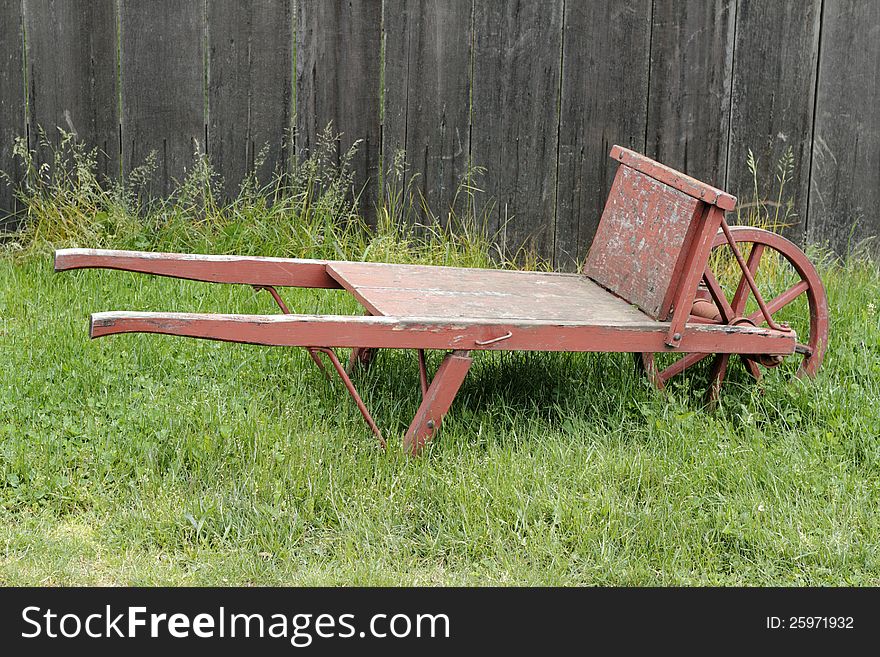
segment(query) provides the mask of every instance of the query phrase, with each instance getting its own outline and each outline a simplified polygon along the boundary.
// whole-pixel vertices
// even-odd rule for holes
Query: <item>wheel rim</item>
[[[814,266],[794,243],[780,235],[758,228],[743,226],[734,226],[729,229],[737,245],[752,244],[747,260],[747,265],[754,276],[760,277],[760,264],[771,252],[775,252],[790,265],[799,280],[778,293],[764,299],[773,317],[805,294],[809,310],[807,334],[799,333],[795,356],[802,357],[796,375],[815,376],[824,357],[828,336],[828,310],[825,289]],[[662,389],[668,380],[701,362],[713,354],[687,354],[667,367],[660,369],[654,353],[643,353],[638,360],[642,368],[657,387]],[[742,274],[729,302],[738,321],[746,320],[762,326],[765,322],[760,310],[745,314],[746,305],[752,294]],[[710,371],[709,398],[717,397],[732,354],[715,354]],[[748,372],[757,380],[762,376],[758,360],[739,355]],[[713,242],[713,251],[728,244],[726,237],[720,231]],[[723,294],[713,273],[707,266],[706,280]]]

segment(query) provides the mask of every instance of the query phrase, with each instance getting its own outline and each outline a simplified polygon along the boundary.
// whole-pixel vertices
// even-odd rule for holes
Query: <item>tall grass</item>
[[[253,173],[245,177],[235,198],[223,198],[223,185],[207,157],[196,148],[191,169],[168,199],[145,198],[142,193],[156,170],[155,154],[122,179],[101,180],[97,172],[98,150],[86,148],[73,134],[62,132],[57,146],[42,135],[39,151],[29,150],[23,138],[16,141],[14,150],[26,173],[18,195],[24,210],[19,231],[5,237],[4,251],[26,257],[63,247],[82,247],[299,257],[435,263],[479,267],[507,265],[493,246],[494,236],[487,233],[485,215],[477,216],[475,196],[480,191],[470,184],[476,171],[468,171],[457,190],[455,201],[440,218],[430,210],[410,177],[406,177],[401,153],[396,156],[384,174],[384,194],[377,204],[377,226],[369,227],[357,213],[351,164],[357,144],[337,158],[337,137],[328,126],[318,137],[314,151],[288,171],[277,171],[266,180],[259,180]],[[534,267],[545,264],[534,258],[519,258],[520,266]],[[254,170],[262,169],[259,155]]]
[[[793,199],[787,194],[787,186],[792,180],[795,168],[794,157],[792,147],[788,145],[773,167],[774,172],[773,179],[765,181],[760,174],[758,160],[750,148],[747,152],[746,167],[751,177],[751,198],[739,199],[736,211],[736,223],[762,228],[774,232],[781,232],[795,224],[797,217]]]
[[[794,171],[794,158],[792,148],[788,146],[773,166],[774,174],[772,180],[765,180],[759,172],[759,163],[752,150],[747,150],[746,168],[751,178],[750,194],[747,198],[739,197],[734,218],[727,219],[731,223],[759,228],[777,233],[783,233],[798,222],[793,199],[788,193],[788,184],[792,179]],[[741,275],[741,271],[731,250],[727,248],[715,249],[710,259],[710,266],[722,284],[732,295]],[[761,278],[775,288],[789,280],[793,274],[777,254],[768,252],[761,259]],[[750,247],[742,246],[743,256],[748,259]],[[823,258],[829,255],[826,249],[820,254]],[[814,249],[816,255],[820,255],[819,249]]]

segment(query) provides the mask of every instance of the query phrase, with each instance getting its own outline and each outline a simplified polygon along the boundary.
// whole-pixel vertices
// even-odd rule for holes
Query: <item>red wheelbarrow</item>
[[[761,368],[778,366],[787,355],[800,359],[799,374],[814,375],[823,359],[828,333],[827,297],[815,268],[798,247],[782,236],[753,227],[728,226],[723,212],[734,209],[736,198],[625,148],[614,146],[610,156],[620,163],[583,271],[573,274],[279,258],[176,254],[84,249],[59,249],[55,255],[55,271],[85,268],[107,268],[209,282],[245,284],[269,291],[283,313],[276,315],[239,315],[139,312],[100,312],[91,316],[91,338],[134,331],[255,344],[304,347],[323,369],[320,353],[326,355],[382,446],[386,443],[333,348],[352,348],[349,367],[369,363],[378,348],[417,350],[423,400],[404,438],[405,449],[414,455],[435,436],[468,371],[474,350],[633,352],[654,384],[661,387],[672,377],[711,355],[710,395],[717,396],[732,354],[740,356],[752,377],[761,378]],[[290,313],[277,287],[345,288],[366,308],[367,316],[306,315]],[[762,258],[775,251],[775,263],[788,262],[795,280],[765,300],[755,280]],[[730,250],[739,281],[729,300],[710,264],[714,248]],[[807,308],[799,337],[792,327],[773,319],[784,307],[805,296]],[[428,349],[448,351],[433,378],[429,377],[423,353]],[[746,313],[751,294],[753,312]]]

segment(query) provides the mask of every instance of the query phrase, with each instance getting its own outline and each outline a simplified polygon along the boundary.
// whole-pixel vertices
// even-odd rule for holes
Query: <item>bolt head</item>
[[[435,424],[434,420],[428,420],[426,424],[427,428],[430,429],[434,429],[435,425]]]
[[[680,333],[675,333],[673,336],[673,340],[676,341],[680,341],[682,337]]]

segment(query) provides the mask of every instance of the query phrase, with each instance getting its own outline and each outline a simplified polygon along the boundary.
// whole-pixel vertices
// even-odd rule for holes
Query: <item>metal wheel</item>
[[[785,322],[797,331],[798,342],[794,356],[788,359],[797,363],[796,376],[815,376],[822,362],[827,344],[829,325],[827,299],[824,287],[814,266],[794,243],[778,234],[749,226],[732,226],[730,231],[754,278],[774,322]],[[698,295],[689,321],[734,325],[738,324],[767,325],[762,312],[756,306],[745,277],[731,257],[732,251],[724,234],[720,231],[714,241],[712,254],[703,281],[706,289]],[[717,399],[733,354],[665,354],[643,353],[637,356],[637,362],[657,387],[662,389],[670,379],[713,356],[709,370],[709,399]],[[755,380],[760,380],[763,369],[783,365],[782,357],[738,355],[746,369]],[[725,287],[734,290],[728,301]]]

